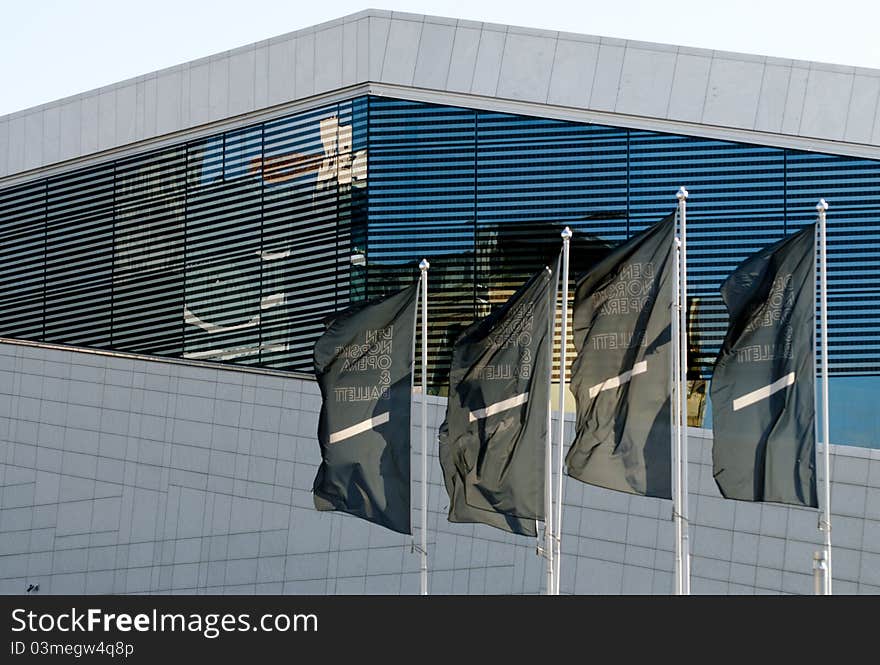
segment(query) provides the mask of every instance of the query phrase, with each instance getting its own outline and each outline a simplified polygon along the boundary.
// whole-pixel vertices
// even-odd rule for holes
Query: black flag
[[[315,344],[314,357],[315,370],[323,399],[318,431],[322,460],[314,484],[314,499],[317,510],[337,510],[349,513],[402,533],[411,533],[410,512],[410,423],[412,358],[417,284],[379,301],[349,308],[338,314]]]
[[[721,293],[730,315],[729,328],[715,364],[710,390],[713,419],[713,472],[723,497],[749,501],[764,501],[818,507],[815,472],[815,392],[813,370],[815,310],[815,223],[748,258],[722,284]]]
[[[544,520],[544,484],[551,339],[549,326],[554,309],[555,279],[551,270],[546,268],[529,279],[497,312],[465,329],[454,344],[446,420],[441,427],[439,444],[440,460],[450,501],[449,520],[453,522],[478,522],[523,535],[536,536],[536,520]]]
[[[618,247],[577,282],[574,301],[573,330],[577,355],[572,365],[571,388],[577,403],[576,436],[566,458],[568,474],[583,482],[625,492],[664,498],[671,498],[671,420],[670,416],[671,366],[671,316],[675,215],[672,214]]]

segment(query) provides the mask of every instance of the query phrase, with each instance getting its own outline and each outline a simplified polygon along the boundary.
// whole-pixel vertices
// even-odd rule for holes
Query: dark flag
[[[555,309],[555,277],[548,267],[530,278],[498,311],[465,329],[454,343],[446,419],[440,429],[439,454],[450,502],[448,518],[452,522],[479,522],[521,535],[536,536],[536,520],[544,520],[544,484],[551,342],[550,318]]]
[[[577,401],[576,435],[566,458],[568,474],[583,482],[625,492],[671,499],[671,317],[675,216],[672,214],[618,247],[577,282],[574,301],[573,322],[574,343],[577,353],[571,372],[571,389]]]
[[[410,425],[412,357],[418,283],[382,300],[349,308],[339,313],[315,344],[314,365],[323,400],[319,423],[318,436],[322,457],[313,488],[315,505],[318,510],[337,510],[349,513],[402,533],[411,533],[410,512]]]
[[[764,501],[818,507],[815,471],[815,393],[813,369],[815,310],[815,223],[748,258],[722,284],[721,293],[730,315],[729,328],[715,364],[710,390],[714,429],[713,472],[723,497],[748,501]]]

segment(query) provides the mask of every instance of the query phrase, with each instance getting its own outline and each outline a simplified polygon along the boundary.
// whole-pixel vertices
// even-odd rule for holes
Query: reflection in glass
[[[325,317],[355,301],[381,296],[414,280],[420,258],[430,259],[430,382],[435,392],[445,385],[451,345],[463,327],[499,306],[533,272],[556,258],[564,225],[574,230],[572,281],[611,248],[673,209],[678,186],[688,186],[690,422],[695,425],[709,412],[705,387],[728,320],[717,287],[742,259],[814,219],[818,197],[828,200],[832,435],[837,442],[880,447],[874,406],[880,363],[880,162],[857,158],[374,97],[358,98],[0,190],[0,335],[145,353],[312,372],[312,347]]]

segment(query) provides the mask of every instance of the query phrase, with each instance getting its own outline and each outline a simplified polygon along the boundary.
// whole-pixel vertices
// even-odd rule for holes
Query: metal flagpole
[[[421,383],[422,394],[421,405],[422,443],[421,466],[421,541],[420,545],[421,553],[421,595],[428,595],[427,539],[427,430],[427,346],[428,342],[427,321],[427,286],[429,262],[423,258],[419,265],[421,273],[422,324],[422,350]]]
[[[563,496],[564,422],[564,410],[566,383],[566,362],[567,340],[568,310],[568,281],[570,240],[572,236],[570,228],[566,226],[561,233],[563,241],[562,268],[562,310],[561,333],[560,362],[559,407],[558,439],[556,520],[555,531],[556,544],[555,551],[555,570],[554,591],[555,595],[559,595],[561,574],[561,544],[562,532],[561,527],[563,508]]]
[[[674,595],[682,595],[682,567],[681,496],[681,479],[680,468],[681,446],[680,411],[681,407],[679,361],[680,346],[678,342],[679,338],[679,304],[680,296],[679,279],[680,257],[680,238],[675,233],[673,243],[673,256],[674,266],[672,277],[671,340],[670,385],[671,383],[670,397],[671,425],[670,432],[673,457],[672,472],[673,494],[673,516],[675,537],[674,546]],[[678,211],[676,217],[676,232],[677,232]]]
[[[561,254],[556,266],[554,288],[550,296],[550,314],[548,318],[548,356],[547,395],[547,432],[545,444],[545,481],[544,504],[545,509],[544,532],[544,547],[542,553],[546,560],[546,595],[553,595],[555,590],[554,571],[553,505],[552,482],[552,411],[550,403],[551,388],[552,382],[553,335],[556,318],[556,305],[559,289],[559,274],[561,259]]]
[[[687,191],[683,186],[678,190],[680,234],[680,269],[679,330],[680,392],[681,408],[679,425],[681,432],[679,480],[680,500],[681,558],[681,595],[690,595],[690,561],[688,515],[688,451],[687,414],[687,296],[687,258],[686,209]]]
[[[825,562],[826,553],[824,549],[813,553],[813,563],[814,595],[825,595],[826,591],[825,586],[826,569]],[[818,371],[818,353],[819,343],[816,324],[814,320],[813,331],[813,356],[812,360],[813,400],[814,414],[818,412],[818,398],[816,388],[819,380]],[[820,242],[819,238],[820,228],[818,222],[815,227],[813,252],[812,281],[813,290],[814,318],[817,299],[819,294],[817,285],[819,272],[818,256]],[[820,425],[819,419],[814,417],[814,437],[817,442],[821,439],[819,431]],[[822,530],[824,519],[821,509],[818,514],[818,530]]]
[[[831,521],[831,493],[830,489],[831,477],[829,423],[829,384],[828,361],[827,282],[826,213],[828,205],[824,199],[820,199],[817,205],[820,247],[819,248],[820,284],[821,369],[822,379],[822,435],[824,458],[824,507],[820,527],[824,532],[825,558],[825,580],[824,587],[826,595],[832,595]]]

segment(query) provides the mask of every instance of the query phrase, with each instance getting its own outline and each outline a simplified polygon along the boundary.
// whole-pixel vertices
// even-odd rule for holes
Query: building
[[[620,241],[672,210],[679,185],[689,188],[689,273],[694,342],[691,379],[698,395],[726,325],[717,285],[743,257],[813,219],[818,198],[829,200],[834,578],[837,593],[880,593],[880,280],[880,71],[371,10],[0,118],[0,591],[17,594],[36,583],[42,593],[408,593],[418,591],[418,560],[409,539],[350,517],[315,512],[310,490],[318,460],[316,428],[320,399],[311,376],[311,347],[328,313],[408,279],[422,255],[432,260],[432,425],[443,420],[444,353],[457,328],[485,311],[554,251],[563,224],[576,232],[575,269],[588,264],[589,249]],[[711,477],[711,430],[694,427],[691,436],[692,588],[695,593],[810,593],[812,554],[821,544],[816,511],[722,500]],[[672,502],[608,492],[569,479],[565,489],[563,593],[670,593],[672,586]],[[544,580],[534,542],[483,527],[449,524],[435,441],[429,480],[430,589],[435,593],[538,593]],[[701,400],[694,399],[693,424],[702,426]]]

